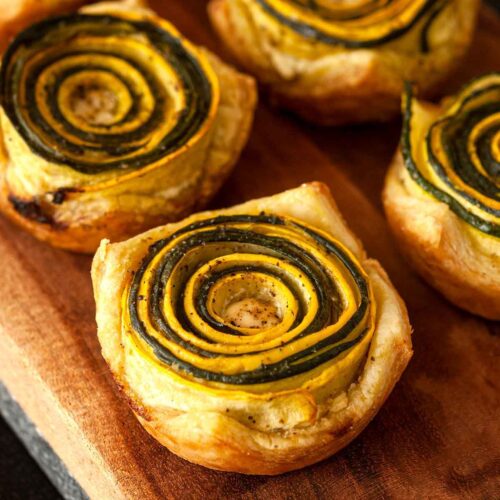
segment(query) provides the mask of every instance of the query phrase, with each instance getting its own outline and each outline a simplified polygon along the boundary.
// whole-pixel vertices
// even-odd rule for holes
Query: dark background
[[[61,497],[17,438],[12,432],[4,420],[0,416],[0,500],[28,500],[33,499],[40,500],[59,499]],[[488,3],[495,7],[500,13],[500,0],[488,0]]]
[[[29,455],[21,443],[16,437],[2,418],[0,418],[0,500],[27,500],[34,499],[41,500],[56,499],[60,498],[57,492],[34,461]]]

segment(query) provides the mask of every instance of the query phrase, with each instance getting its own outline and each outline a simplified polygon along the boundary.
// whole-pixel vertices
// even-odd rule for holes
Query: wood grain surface
[[[2,266],[0,320],[0,377],[91,498],[264,498],[500,498],[500,388],[500,324],[487,322],[454,308],[413,274],[401,258],[391,238],[381,208],[380,195],[384,173],[398,142],[399,123],[341,128],[315,128],[267,106],[262,97],[251,139],[234,173],[213,204],[218,208],[260,196],[269,195],[315,179],[328,183],[351,228],[361,237],[370,255],[380,260],[408,305],[414,332],[415,355],[407,371],[381,411],[360,437],[335,456],[315,466],[278,477],[252,477],[216,472],[189,464],[161,447],[141,428],[114,387],[97,342],[89,271],[90,258],[48,248],[2,219],[0,223],[0,262]],[[483,7],[476,41],[460,73],[451,80],[450,89],[455,89],[470,77],[489,70],[500,70],[500,21],[493,12]],[[184,34],[224,56],[209,27],[203,0],[156,0],[157,11],[175,23]]]

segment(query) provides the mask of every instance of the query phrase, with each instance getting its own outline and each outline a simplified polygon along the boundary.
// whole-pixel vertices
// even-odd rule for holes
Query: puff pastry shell
[[[143,427],[161,443],[185,459],[215,469],[251,474],[278,474],[311,464],[334,454],[357,436],[375,415],[399,379],[412,354],[410,330],[406,308],[379,263],[367,257],[359,241],[346,226],[326,186],[314,182],[271,197],[254,200],[231,208],[198,214],[178,223],[156,228],[127,241],[114,244],[103,241],[94,259],[92,273],[97,309],[98,334],[104,356],[115,379]],[[258,325],[241,322],[236,315],[227,323],[228,302],[262,297],[269,292],[267,308]],[[163,320],[190,342],[171,344],[172,331],[165,337],[153,333]],[[303,308],[294,326],[290,321],[295,312],[293,294],[303,295]],[[199,336],[183,333],[176,319],[196,325]],[[320,298],[323,277],[335,283],[336,291],[323,282],[330,292]],[[271,304],[277,307],[279,321],[267,323]],[[323,315],[319,325],[306,330],[313,314]],[[220,355],[199,358],[201,346]],[[310,285],[319,265],[328,267],[318,273],[317,289]],[[163,275],[161,289],[155,285],[160,266],[167,275]],[[179,258],[178,267],[172,269],[170,260]],[[203,343],[204,334],[216,343]],[[144,316],[148,307],[153,324]],[[154,308],[162,302],[163,314]],[[180,301],[174,295],[182,288]],[[214,320],[224,323],[213,327]]]

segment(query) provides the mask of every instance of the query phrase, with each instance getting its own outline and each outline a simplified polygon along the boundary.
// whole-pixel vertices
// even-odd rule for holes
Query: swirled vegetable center
[[[405,116],[402,140],[402,150],[406,167],[415,181],[436,198],[448,204],[455,213],[467,222],[484,233],[500,238],[500,75],[496,73],[483,76],[473,81],[451,102],[441,114],[433,118],[430,123],[424,110],[413,97],[409,88],[405,100]]]
[[[31,150],[51,163],[67,165],[77,171],[92,174],[121,169],[137,169],[153,163],[178,150],[199,133],[214,104],[212,97],[212,82],[190,47],[175,33],[169,32],[166,24],[157,24],[151,20],[105,15],[74,14],[47,20],[35,25],[20,34],[13,42],[4,56],[0,77],[0,98],[4,111]]]
[[[204,381],[238,385],[262,384],[294,377],[341,358],[373,332],[374,308],[371,288],[366,275],[355,258],[338,242],[327,235],[289,218],[261,214],[224,216],[199,220],[184,227],[172,235],[153,244],[126,291],[126,330],[140,341],[156,360],[173,370]],[[251,315],[251,322],[234,315],[235,311]]]

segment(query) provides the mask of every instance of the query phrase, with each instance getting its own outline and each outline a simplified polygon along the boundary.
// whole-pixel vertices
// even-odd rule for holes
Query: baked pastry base
[[[166,402],[172,387],[153,364],[148,364],[147,377],[133,368],[132,354],[125,349],[122,336],[121,299],[131,270],[138,266],[151,243],[174,232],[181,225],[173,224],[153,229],[127,241],[115,244],[103,241],[94,259],[92,273],[97,309],[98,334],[104,356],[118,385],[141,423],[158,441],[185,459],[214,469],[251,474],[278,474],[303,467],[328,457],[345,446],[360,433],[375,415],[396,384],[412,355],[410,327],[405,306],[378,262],[366,257],[361,244],[348,228],[338,210],[326,186],[319,183],[313,183],[270,197],[251,201],[229,209],[205,213],[206,217],[224,214],[271,212],[280,215],[294,217],[312,226],[329,232],[355,254],[372,281],[377,304],[376,327],[366,359],[353,383],[340,393],[317,405],[316,417],[310,423],[296,427],[269,429],[257,429],[245,418],[238,418],[225,412],[225,401],[221,398],[219,411],[188,410],[170,406]]]

